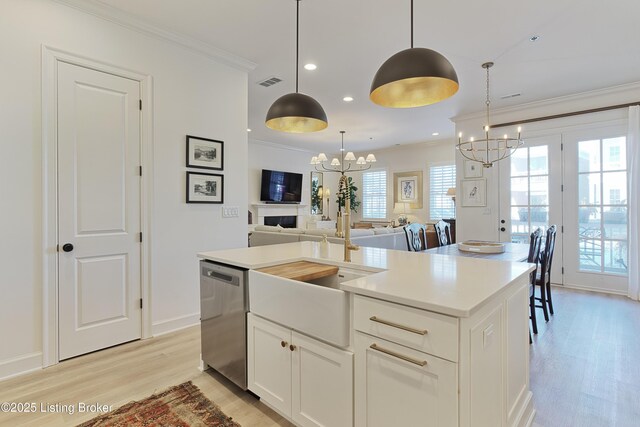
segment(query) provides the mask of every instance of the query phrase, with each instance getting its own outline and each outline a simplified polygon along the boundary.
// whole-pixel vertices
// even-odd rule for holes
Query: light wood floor
[[[530,367],[531,387],[537,412],[535,424],[542,427],[604,427],[617,426],[631,427],[640,426],[640,304],[625,297],[569,290],[553,287],[552,292],[555,314],[546,325],[541,310],[537,310],[539,332],[530,348],[531,362]]]
[[[97,402],[117,408],[133,400],[140,400],[164,389],[191,380],[210,399],[221,407],[223,411],[243,426],[292,426],[250,394],[243,392],[227,380],[211,370],[200,372],[198,368],[200,353],[200,327],[192,327],[181,331],[156,338],[126,344],[66,361],[41,371],[0,382],[0,402],[17,402],[58,403]],[[12,414],[0,413],[0,426],[73,426],[92,418],[98,414]]]
[[[553,288],[556,315],[546,325],[540,313],[538,333],[531,348],[531,383],[537,415],[534,424],[541,427],[640,426],[640,305],[625,298]],[[0,401],[60,403],[97,402],[118,407],[132,400],[139,400],[173,385],[191,380],[228,415],[245,427],[262,426],[291,426],[288,422],[247,393],[241,392],[224,378],[209,371],[202,373],[197,368],[199,361],[199,327],[193,327],[173,334],[123,345],[70,360],[47,369],[0,383]],[[71,426],[92,418],[95,414],[0,414],[0,426]]]

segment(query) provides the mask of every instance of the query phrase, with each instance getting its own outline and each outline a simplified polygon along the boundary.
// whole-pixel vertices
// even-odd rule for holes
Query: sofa
[[[271,226],[257,225],[249,238],[249,243],[250,247],[302,241],[321,241],[325,234],[330,243],[344,244],[344,239],[335,237],[336,229],[313,229],[285,228],[277,226]],[[365,247],[373,247],[398,250],[407,251],[407,242],[403,228],[373,228],[369,229],[351,229],[351,240],[354,244]]]

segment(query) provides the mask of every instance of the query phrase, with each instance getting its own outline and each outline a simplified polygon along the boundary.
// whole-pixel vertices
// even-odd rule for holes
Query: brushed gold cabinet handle
[[[295,351],[296,347],[295,345],[291,344],[289,347],[290,351]]]
[[[287,342],[285,341],[281,341],[281,345],[283,348],[287,346]]]
[[[372,321],[403,330],[420,335],[426,335],[429,331],[425,329],[423,330],[414,328],[386,320],[380,319],[375,316],[370,317],[371,322]]]
[[[370,349],[375,350],[400,359],[422,367],[426,366],[428,361],[422,360],[423,361],[417,360],[412,358],[378,346],[374,342],[370,347]]]

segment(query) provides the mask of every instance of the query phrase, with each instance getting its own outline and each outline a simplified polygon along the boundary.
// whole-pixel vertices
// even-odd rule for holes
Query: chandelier
[[[462,156],[469,160],[481,163],[485,169],[492,167],[494,163],[504,159],[512,155],[524,142],[521,138],[521,127],[517,128],[517,137],[511,137],[505,133],[502,138],[497,137],[493,139],[490,135],[490,88],[489,69],[494,65],[493,61],[482,64],[482,68],[486,69],[486,124],[483,128],[484,132],[484,138],[477,140],[472,137],[465,141],[462,140],[462,132],[459,133],[458,138],[457,148]]]
[[[323,153],[319,153],[318,155],[311,158],[310,164],[315,166],[316,171],[324,171],[341,173],[343,175],[348,172],[353,172],[362,171],[370,169],[372,163],[376,162],[375,155],[370,153],[366,157],[362,156],[356,158],[353,152],[350,151],[344,156],[342,164],[337,157],[332,159],[328,167],[324,165],[328,160],[327,156]],[[341,156],[344,152],[344,137],[345,131],[341,129]]]

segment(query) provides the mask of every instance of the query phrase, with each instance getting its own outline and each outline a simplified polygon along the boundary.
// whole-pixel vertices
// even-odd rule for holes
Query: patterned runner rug
[[[184,427],[212,426],[221,427],[241,427],[235,422],[222,412],[219,407],[204,396],[198,388],[189,381],[152,396],[140,401],[133,401],[113,411],[90,420],[77,427],[140,427],[161,426]]]

